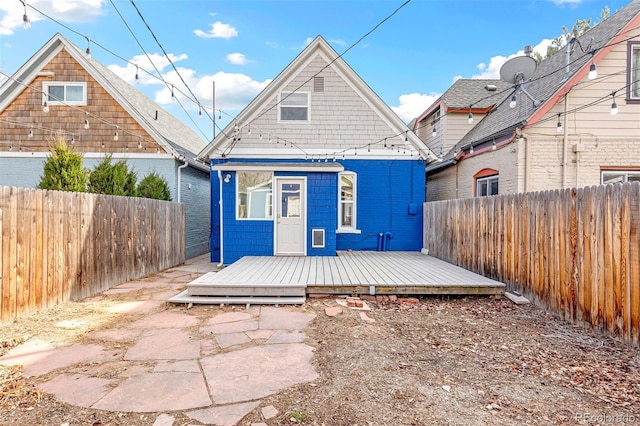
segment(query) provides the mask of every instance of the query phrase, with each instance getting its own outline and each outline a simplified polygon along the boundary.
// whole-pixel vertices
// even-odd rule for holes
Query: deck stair
[[[247,282],[233,282],[219,278],[223,270],[217,273],[212,272],[204,275],[188,284],[185,291],[167,301],[177,303],[207,304],[222,305],[240,304],[244,305],[267,304],[281,305],[290,304],[304,304],[306,299],[306,285],[297,283],[283,283]]]

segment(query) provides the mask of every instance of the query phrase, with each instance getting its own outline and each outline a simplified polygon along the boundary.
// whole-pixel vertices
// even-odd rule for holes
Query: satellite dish
[[[519,56],[511,59],[504,63],[500,69],[500,77],[503,81],[514,84],[522,83],[530,78],[536,70],[537,66],[536,60],[529,56]]]

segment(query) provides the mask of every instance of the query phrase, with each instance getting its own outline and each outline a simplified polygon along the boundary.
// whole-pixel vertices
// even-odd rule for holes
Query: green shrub
[[[112,154],[108,154],[94,169],[89,176],[89,184],[88,191],[93,193],[123,196],[136,196],[136,183],[137,177],[135,172],[130,170],[125,160],[121,160],[112,165]]]
[[[38,187],[41,189],[80,192],[85,192],[89,175],[89,170],[83,167],[83,155],[68,147],[67,143],[63,138],[59,137],[54,140],[50,148],[50,153],[44,163],[44,172]]]
[[[170,190],[168,184],[164,178],[155,172],[151,172],[140,181],[137,188],[137,195],[141,197],[162,200],[171,201]]]

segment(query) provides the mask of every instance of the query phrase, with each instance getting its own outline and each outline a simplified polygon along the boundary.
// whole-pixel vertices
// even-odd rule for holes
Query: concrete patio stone
[[[65,370],[68,372],[82,374],[89,376],[102,376],[107,375],[111,377],[127,378],[132,376],[151,372],[151,367],[128,361],[121,360],[116,361],[86,365],[81,365]]]
[[[163,413],[158,416],[152,426],[173,426],[175,419],[174,417],[165,413]]]
[[[150,301],[135,301],[123,302],[117,303],[105,309],[107,312],[116,313],[132,313],[143,314],[152,312],[162,305],[162,302],[158,301]]]
[[[127,360],[172,360],[197,359],[200,354],[200,342],[192,337],[189,333],[180,329],[159,329],[146,331],[126,353],[124,359]]]
[[[191,327],[200,323],[199,319],[181,311],[170,310],[150,315],[129,325],[128,328],[141,328],[150,329]]]
[[[116,381],[107,379],[98,378],[80,374],[61,374],[48,381],[37,386],[40,390],[54,395],[59,400],[66,403],[87,408],[106,395],[110,390],[109,385]]]
[[[297,343],[303,342],[305,338],[305,334],[299,330],[277,330],[267,341],[266,343],[269,344]]]
[[[212,325],[233,322],[248,320],[253,319],[253,315],[249,313],[245,312],[225,312],[227,313],[222,313],[215,316],[207,321],[207,325]]]
[[[224,426],[234,426],[245,416],[259,405],[259,401],[222,406],[210,408],[189,412],[188,411],[187,416],[202,423],[209,425]]]
[[[153,372],[184,372],[199,373],[200,369],[197,360],[185,360],[183,361],[159,361],[153,370]]]
[[[222,334],[242,332],[257,330],[258,328],[258,321],[254,320],[243,320],[245,321],[240,321],[225,323],[211,325],[205,326],[200,329],[201,333],[210,334]]]
[[[268,420],[278,415],[279,411],[273,406],[272,405],[265,407],[261,408],[261,412],[264,419]]]
[[[285,330],[302,329],[306,328],[313,319],[314,318],[314,314],[297,311],[293,311],[286,308],[267,307],[263,306],[260,310],[259,323],[259,329],[281,329]]]
[[[92,408],[115,411],[136,412],[153,412],[162,411],[185,410],[211,405],[211,403],[202,374],[198,373],[172,372],[162,372],[145,374],[129,378],[122,383],[93,405]]]
[[[222,334],[215,337],[216,340],[221,349],[226,349],[230,347],[247,343],[251,341],[248,335],[244,333],[228,333],[226,334]]]
[[[254,340],[264,339],[264,340],[268,339],[272,336],[275,331],[276,330],[256,330],[254,331],[249,331],[245,333],[248,337]]]
[[[216,404],[226,404],[254,400],[270,395],[290,386],[315,380],[318,376],[311,364],[313,353],[313,348],[305,344],[293,343],[295,344],[262,345],[216,355],[201,359],[201,365],[208,382],[212,397]]]
[[[113,351],[105,351],[102,346],[96,345],[85,345],[77,344],[69,346],[58,347],[54,347],[48,342],[33,340],[21,345],[0,358],[0,363],[8,365],[22,364],[24,368],[24,374],[27,376],[38,376],[46,374],[60,368],[68,367],[74,364],[82,362],[96,362],[100,361],[113,360],[117,353]]]

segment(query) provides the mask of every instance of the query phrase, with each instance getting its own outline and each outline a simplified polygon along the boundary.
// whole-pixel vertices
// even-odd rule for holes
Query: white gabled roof
[[[424,157],[438,158],[409,128],[393,111],[362,79],[337,53],[322,36],[317,36],[301,53],[244,108],[232,122],[223,129],[217,137],[198,154],[198,158],[204,160],[210,158],[220,158],[225,149],[234,142],[233,137],[236,123],[250,123],[264,111],[270,101],[277,98],[278,94],[315,58],[319,55],[326,60],[329,65],[377,114],[389,127],[392,133],[398,135],[406,135],[408,143]]]

